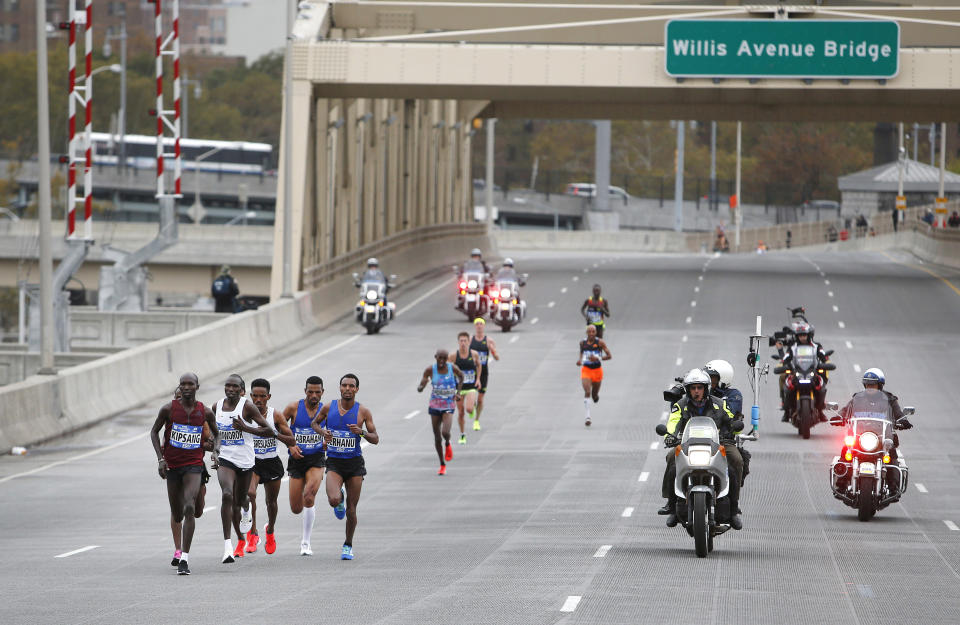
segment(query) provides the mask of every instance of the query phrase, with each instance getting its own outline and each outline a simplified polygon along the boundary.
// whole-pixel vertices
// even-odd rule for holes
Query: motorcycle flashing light
[[[855,437],[852,435],[846,435],[844,439],[844,442],[845,446],[849,448],[853,446],[855,442]]]
[[[885,464],[889,464],[891,460],[891,458],[889,454],[885,454],[883,457],[883,463]]]
[[[459,284],[459,289],[460,287],[461,291],[465,289],[467,285],[468,284],[464,281],[461,281]]]
[[[845,450],[844,459],[848,462],[852,461],[852,452],[849,448]]]

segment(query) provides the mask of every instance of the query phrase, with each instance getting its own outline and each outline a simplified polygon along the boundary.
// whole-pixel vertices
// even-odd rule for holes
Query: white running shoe
[[[247,509],[241,508],[241,517],[239,523],[239,528],[242,534],[244,535],[250,531],[252,527],[252,517],[249,505]]]
[[[313,554],[311,547],[309,543],[301,543],[300,554],[302,556],[312,556]]]
[[[235,561],[232,552],[228,550],[224,552],[224,555],[222,561],[223,564],[234,563]]]

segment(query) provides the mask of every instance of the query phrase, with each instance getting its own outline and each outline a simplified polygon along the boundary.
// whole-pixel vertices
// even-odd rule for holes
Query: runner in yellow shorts
[[[612,355],[605,342],[597,337],[597,327],[591,324],[586,327],[586,339],[580,341],[580,357],[576,364],[581,367],[581,381],[584,392],[585,426],[591,426],[590,403],[591,398],[594,403],[599,402],[599,391],[603,377],[602,366],[602,361],[611,359]]]

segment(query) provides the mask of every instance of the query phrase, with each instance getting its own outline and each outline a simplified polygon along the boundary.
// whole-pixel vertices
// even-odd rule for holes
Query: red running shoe
[[[441,465],[438,471],[438,475],[440,475],[441,476],[446,474],[446,465]]]
[[[253,553],[257,551],[257,547],[260,540],[259,535],[253,534],[249,531],[246,536],[246,547],[245,549],[246,553]]]
[[[239,540],[236,548],[233,554],[234,558],[241,558],[244,556],[245,548],[246,544],[244,540]]]
[[[268,554],[273,554],[276,550],[277,543],[276,542],[274,533],[267,533],[265,543],[265,552]]]
[[[452,445],[448,442],[446,443],[445,460],[450,462],[453,458]]]

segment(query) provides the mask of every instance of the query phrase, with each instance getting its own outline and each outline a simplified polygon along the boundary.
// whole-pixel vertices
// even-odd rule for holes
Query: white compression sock
[[[583,403],[584,401],[585,414],[586,418],[590,418],[590,399],[588,398],[584,398]]]
[[[302,541],[303,544],[310,544],[312,532],[316,512],[315,507],[303,507],[303,514]]]
[[[188,553],[182,551],[180,559],[183,562],[188,562]]]
[[[232,553],[233,549],[232,543],[231,539],[225,539],[224,543],[224,553]]]

